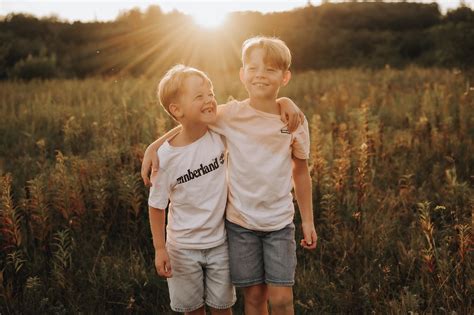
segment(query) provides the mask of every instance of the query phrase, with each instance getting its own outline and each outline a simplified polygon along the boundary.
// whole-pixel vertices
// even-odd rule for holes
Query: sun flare
[[[208,29],[216,28],[223,24],[224,21],[226,17],[226,14],[221,12],[214,11],[202,10],[203,11],[199,11],[191,12],[189,13],[195,22],[195,23],[204,28],[210,28]]]

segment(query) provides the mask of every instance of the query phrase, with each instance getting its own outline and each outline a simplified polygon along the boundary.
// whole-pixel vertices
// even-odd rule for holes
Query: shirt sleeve
[[[150,188],[148,201],[148,205],[154,208],[159,209],[164,209],[168,206],[169,196],[171,189],[171,184],[170,177],[166,170],[160,167],[157,175],[154,179],[152,183],[153,184]]]
[[[303,125],[299,126],[296,131],[293,132],[292,137],[293,135],[292,146],[292,154],[295,158],[306,160],[304,159],[309,159],[310,147],[310,142],[308,122],[305,116]]]

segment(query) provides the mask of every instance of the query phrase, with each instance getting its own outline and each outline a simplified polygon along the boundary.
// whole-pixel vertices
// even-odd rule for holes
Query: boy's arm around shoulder
[[[145,151],[142,162],[141,169],[141,176],[145,185],[148,186],[152,186],[152,182],[151,182],[149,174],[151,168],[151,177],[156,176],[159,166],[159,161],[156,153],[160,146],[167,140],[171,138],[181,131],[182,127],[180,125],[172,129],[149,145]]]
[[[167,278],[172,277],[172,271],[169,256],[166,249],[165,242],[165,216],[166,212],[164,209],[160,209],[149,206],[149,213],[150,227],[152,234],[153,241],[153,245],[155,250],[155,267],[159,275]]]
[[[287,125],[290,132],[294,132],[297,128],[303,124],[304,120],[304,114],[292,100],[286,97],[277,98],[277,102],[280,108],[280,115],[281,121]],[[249,99],[239,102],[234,99],[230,99],[227,103],[218,105],[217,108],[217,117],[216,122],[210,125],[211,128],[217,132],[222,134],[226,124],[229,119],[232,119],[239,107],[239,103],[245,102]]]
[[[317,235],[314,224],[312,196],[312,184],[308,166],[306,159],[300,159],[293,156],[293,170],[292,168],[295,194],[301,218],[303,234],[304,238],[300,242],[301,246],[307,249],[315,249],[317,244]]]

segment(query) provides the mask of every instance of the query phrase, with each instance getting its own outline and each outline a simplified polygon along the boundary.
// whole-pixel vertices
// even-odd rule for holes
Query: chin
[[[215,115],[214,117],[210,117],[202,120],[203,123],[207,124],[211,124],[215,122],[217,118]]]
[[[250,92],[253,92],[248,94],[252,94],[253,96],[260,97],[267,97],[272,94],[270,91],[266,90],[255,90]]]

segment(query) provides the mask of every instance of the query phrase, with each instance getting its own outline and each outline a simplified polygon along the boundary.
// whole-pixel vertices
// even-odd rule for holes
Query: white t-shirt
[[[216,123],[210,128],[226,137],[228,156],[228,177],[229,193],[226,217],[229,221],[249,229],[263,231],[270,231],[279,230],[293,221],[294,211],[293,198],[291,194],[292,186],[292,155],[300,159],[308,159],[310,147],[308,125],[307,121],[294,132],[290,133],[278,115],[259,111],[250,106],[248,100],[243,102],[233,101],[218,107],[218,118]]]
[[[159,209],[165,209],[169,201],[167,229],[167,243],[179,248],[190,249],[204,249],[214,247],[223,243],[226,238],[224,223],[224,219],[227,195],[225,148],[221,136],[209,130],[203,137],[188,145],[180,147],[173,147],[166,141],[157,151],[160,163],[160,167],[154,183],[150,190],[148,203],[152,207]]]

